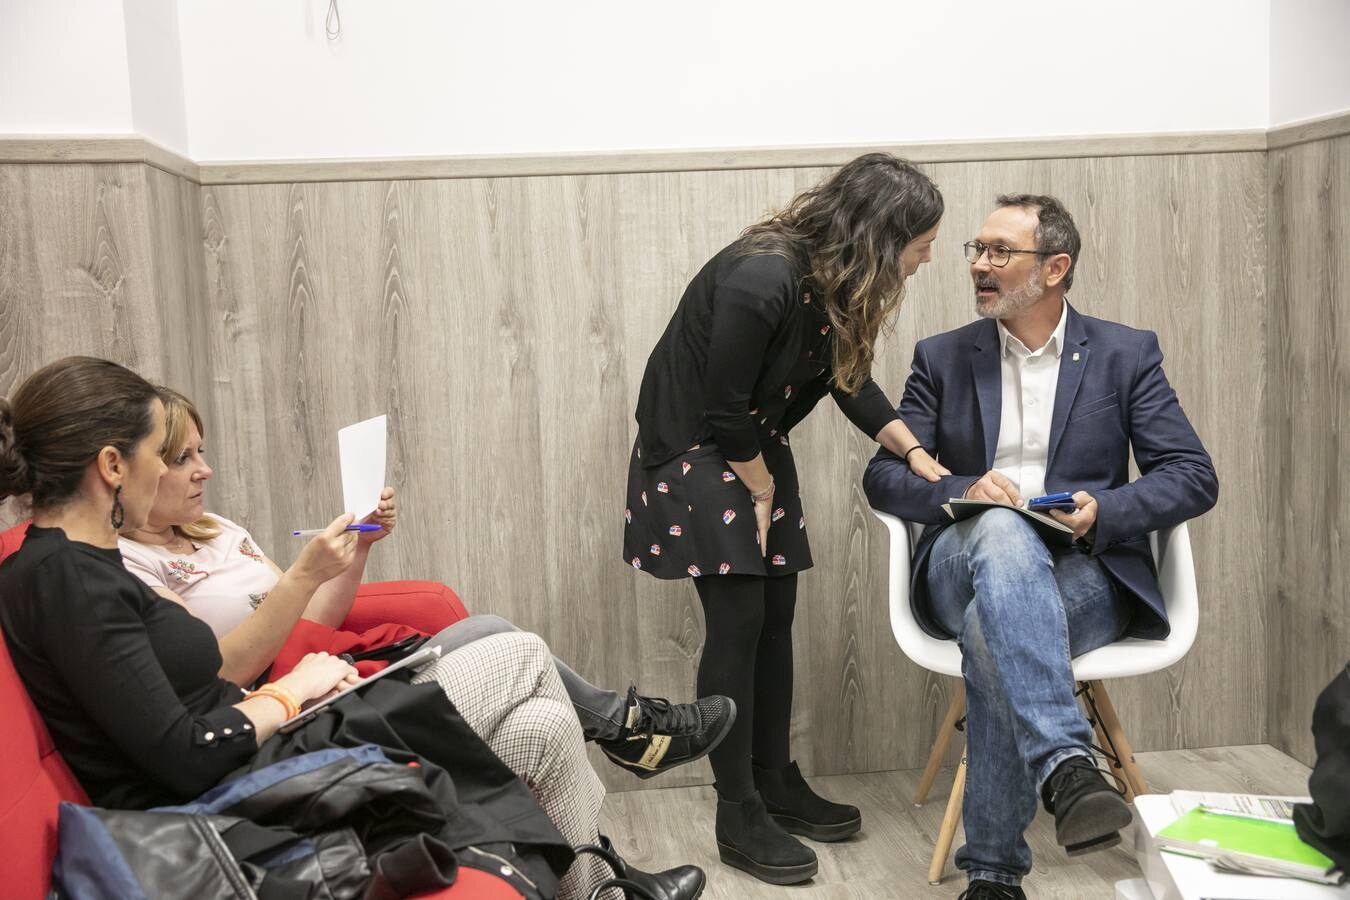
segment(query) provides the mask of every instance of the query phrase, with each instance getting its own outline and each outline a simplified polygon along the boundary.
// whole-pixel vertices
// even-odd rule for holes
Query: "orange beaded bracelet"
[[[301,712],[301,704],[292,692],[276,683],[268,683],[245,695],[246,700],[256,697],[269,697],[283,705],[287,719],[295,718]]]

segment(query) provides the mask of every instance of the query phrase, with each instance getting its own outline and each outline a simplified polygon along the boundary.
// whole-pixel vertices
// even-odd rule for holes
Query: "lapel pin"
[[[1074,352],[1072,356],[1072,361],[1079,361],[1080,357],[1080,355],[1078,352]]]

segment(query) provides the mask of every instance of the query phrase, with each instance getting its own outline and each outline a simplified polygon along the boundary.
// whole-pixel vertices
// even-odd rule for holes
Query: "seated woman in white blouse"
[[[245,687],[269,668],[301,617],[338,629],[353,605],[371,547],[394,531],[396,520],[394,490],[385,487],[378,508],[366,521],[384,526],[379,531],[360,534],[353,558],[339,576],[325,580],[314,573],[334,570],[333,561],[351,553],[347,513],[304,546],[296,562],[284,572],[272,562],[242,526],[204,510],[204,485],[213,473],[204,458],[202,418],[188,398],[168,388],[157,389],[165,410],[166,436],[162,458],[167,468],[145,525],[125,531],[118,540],[125,567],[163,597],[180,604],[209,625],[219,641],[222,659],[221,677]],[[587,739],[596,741],[613,762],[645,778],[705,755],[726,735],[735,719],[735,707],[727,698],[714,696],[681,706],[639,695],[633,687],[626,696],[591,685],[555,657],[554,663]],[[561,831],[576,843],[592,840],[602,791],[597,779],[581,790],[559,791],[537,798]],[[505,659],[497,666],[477,660],[470,665],[438,665],[436,679],[472,726],[482,694],[471,681],[488,673],[504,676],[514,663]],[[519,630],[498,616],[470,616],[434,635],[429,642],[442,647],[442,661],[483,637]],[[702,887],[702,874],[688,867],[651,875],[629,867],[626,871],[659,897],[695,897]],[[525,742],[494,734],[484,738],[505,763],[524,775],[513,757]],[[573,869],[563,887],[596,883]]]
[[[338,629],[352,608],[371,548],[395,529],[396,517],[395,490],[386,486],[376,511],[365,521],[382,525],[382,530],[360,534],[353,562],[338,576],[324,582],[314,576],[339,550],[349,516],[339,518],[305,546],[294,564],[284,572],[266,556],[244,527],[204,510],[204,485],[214,472],[204,459],[202,418],[189,398],[163,386],[158,391],[165,407],[167,436],[163,458],[168,470],[161,480],[154,506],[144,527],[122,533],[119,543],[125,566],[159,594],[180,604],[209,624],[219,640],[223,661],[221,677],[247,687],[272,664],[300,617]],[[596,741],[613,762],[645,778],[707,754],[728,730],[735,715],[734,704],[722,697],[704,698],[694,704],[672,705],[629,689],[627,696],[592,685],[555,657],[555,662],[588,739]],[[429,640],[446,654],[488,635],[519,630],[498,616],[474,615],[450,626]],[[658,761],[649,746],[670,746]],[[647,740],[630,740],[639,733]]]

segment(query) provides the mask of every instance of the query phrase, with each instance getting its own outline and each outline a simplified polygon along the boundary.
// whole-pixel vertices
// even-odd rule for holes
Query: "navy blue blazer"
[[[1069,306],[1051,425],[1045,487],[1047,492],[1084,490],[1096,497],[1098,513],[1091,552],[1138,605],[1128,634],[1142,638],[1165,639],[1170,629],[1147,539],[1148,532],[1179,524],[1211,509],[1217,500],[1218,484],[1212,461],[1184,413],[1162,369],[1163,356],[1155,333],[1081,315]],[[863,486],[872,507],[927,526],[915,550],[910,603],[920,627],[933,636],[948,637],[928,611],[925,564],[935,539],[952,522],[940,506],[950,498],[959,497],[993,465],[1001,418],[1001,347],[995,321],[982,319],[961,328],[925,339],[916,345],[912,368],[898,413],[913,433],[953,474],[933,484],[917,476],[897,456],[882,448],[868,465]],[[1131,444],[1141,476],[1132,482],[1128,479]]]

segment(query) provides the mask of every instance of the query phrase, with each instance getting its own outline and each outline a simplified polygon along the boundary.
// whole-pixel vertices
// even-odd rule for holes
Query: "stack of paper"
[[[1206,859],[1217,869],[1247,874],[1297,878],[1323,884],[1336,885],[1345,881],[1344,874],[1335,870],[1331,860],[1299,839],[1292,822],[1279,817],[1269,817],[1252,813],[1213,810],[1201,805],[1191,809],[1174,822],[1158,832],[1156,842],[1160,849]],[[1235,804],[1234,800],[1244,795],[1228,795],[1227,805],[1242,805],[1249,809],[1265,809],[1264,805],[1251,800],[1280,799],[1246,797]]]
[[[1193,809],[1202,806],[1211,811],[1251,816],[1292,824],[1293,806],[1298,803],[1312,803],[1309,797],[1238,794],[1176,790],[1170,793],[1171,805],[1178,815],[1183,815]]]

